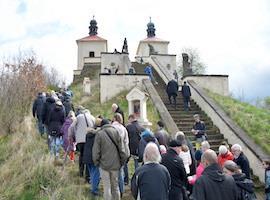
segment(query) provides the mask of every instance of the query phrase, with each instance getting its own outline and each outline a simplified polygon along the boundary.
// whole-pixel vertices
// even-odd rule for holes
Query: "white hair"
[[[182,136],[185,137],[185,136],[184,132],[180,131],[178,131],[177,133],[176,131],[175,138],[176,140],[178,136]]]
[[[145,164],[150,163],[159,163],[161,160],[161,156],[158,148],[156,144],[152,142],[149,142],[146,146],[144,151],[143,160]]]
[[[201,150],[204,152],[209,149],[210,149],[210,145],[208,141],[203,141],[201,144]]]
[[[241,145],[237,144],[235,144],[230,148],[235,151],[239,151],[242,152],[242,148]]]
[[[219,148],[219,154],[223,154],[222,155],[226,154],[228,150],[226,146],[224,145],[220,145]]]

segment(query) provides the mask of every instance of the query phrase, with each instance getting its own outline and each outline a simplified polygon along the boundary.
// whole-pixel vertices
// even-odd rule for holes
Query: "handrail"
[[[187,80],[187,81],[189,84],[197,93],[213,110],[220,118],[231,130],[249,149],[252,152],[258,157],[261,161],[266,158],[268,158],[270,157],[266,154],[264,152],[254,141],[250,139],[248,135],[237,125],[235,124],[234,126],[236,127],[232,127],[232,125],[230,125],[235,123],[228,117],[228,119],[226,119],[221,115],[227,116],[223,110],[217,105],[215,103],[208,95],[204,94],[204,91],[203,91],[199,88],[195,86],[197,84],[193,81]],[[254,145],[258,147],[256,148],[252,148],[249,146],[254,146]],[[235,129],[239,129],[240,130],[235,130]]]

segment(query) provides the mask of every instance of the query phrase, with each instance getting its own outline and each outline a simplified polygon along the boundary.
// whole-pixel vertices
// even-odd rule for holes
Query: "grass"
[[[78,164],[73,165],[69,160],[64,169],[62,167],[62,161],[59,163],[55,163],[50,157],[45,137],[41,137],[37,132],[31,117],[27,117],[25,122],[18,129],[19,131],[10,135],[0,137],[0,200],[28,200],[36,199],[40,200],[59,199],[63,200],[66,199],[80,199],[85,200],[94,199],[89,192],[89,184],[85,183],[85,179],[78,177]],[[93,95],[89,97],[84,97],[82,94],[82,86],[78,84],[71,87],[74,93],[73,99],[75,107],[80,104],[92,111],[93,115],[101,114],[106,117],[112,118],[111,106],[113,102],[120,105],[127,117],[128,104],[125,98],[127,91],[123,92],[115,98],[103,104],[99,104],[99,96],[98,85],[92,89]],[[160,118],[150,99],[147,104],[148,118],[154,125]],[[122,199],[127,200],[132,199],[130,192],[129,187],[126,187],[127,190]],[[134,172],[134,165],[132,160],[129,164],[129,173],[131,177]],[[62,158],[63,156],[63,152],[61,152]],[[102,191],[102,183],[100,186]],[[103,199],[101,197],[95,199]],[[77,154],[75,159],[78,159]]]
[[[222,96],[208,91],[209,96],[213,98],[224,110],[232,119],[235,123],[241,127],[255,142],[263,148],[266,153],[270,155],[270,111],[268,110],[258,108],[247,103],[244,103],[230,97]]]

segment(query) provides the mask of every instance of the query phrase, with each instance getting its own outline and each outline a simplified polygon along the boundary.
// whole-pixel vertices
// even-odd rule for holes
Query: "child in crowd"
[[[270,160],[264,160],[263,163],[263,165],[265,169],[265,188],[266,200],[270,200]]]

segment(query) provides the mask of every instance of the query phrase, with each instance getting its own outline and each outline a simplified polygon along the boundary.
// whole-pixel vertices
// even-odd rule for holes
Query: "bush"
[[[18,56],[3,63],[0,67],[0,131],[4,131],[1,133],[9,133],[13,132],[15,128],[18,124],[22,122],[24,116],[29,113],[29,109],[32,101],[36,94],[41,91],[45,89],[45,85],[44,68],[42,64],[38,63],[37,59],[34,54],[30,52],[30,54],[26,52],[25,54],[20,53]]]

